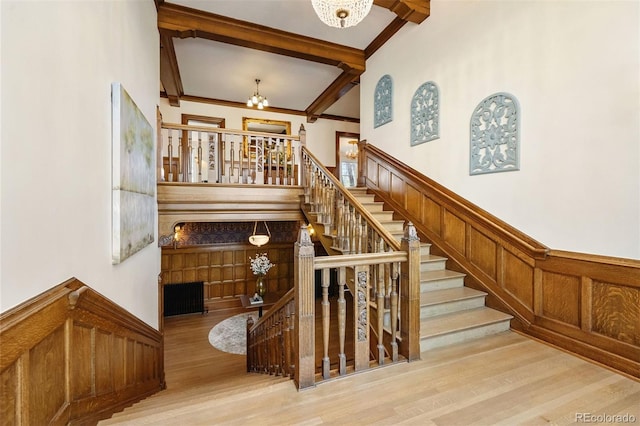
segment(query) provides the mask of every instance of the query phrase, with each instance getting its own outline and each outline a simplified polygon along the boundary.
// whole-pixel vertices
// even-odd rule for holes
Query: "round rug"
[[[219,323],[210,330],[208,338],[211,345],[218,350],[229,353],[242,355],[246,355],[246,326],[248,317],[253,315],[250,313],[243,313],[226,319]],[[254,315],[254,321],[256,320]]]

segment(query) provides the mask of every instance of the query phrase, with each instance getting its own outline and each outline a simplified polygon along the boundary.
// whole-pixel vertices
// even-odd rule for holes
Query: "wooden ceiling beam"
[[[430,0],[374,0],[374,4],[387,9],[396,14],[400,18],[405,21],[412,22],[418,24],[422,23],[430,14]]]
[[[172,37],[161,32],[160,37],[161,46],[160,47],[160,79],[169,100],[170,105],[175,106],[180,106],[180,98],[184,93],[179,70],[178,63],[172,39]]]
[[[365,67],[365,59],[363,50],[291,33],[252,23],[169,3],[161,3],[158,10],[158,27],[161,32],[169,32],[176,37],[198,37],[301,59],[340,67],[344,70],[356,70],[364,73]]]
[[[345,71],[332,82],[323,92],[305,111],[307,116],[307,122],[312,123],[316,121],[321,116],[324,111],[332,105],[357,84],[361,73],[356,71]]]

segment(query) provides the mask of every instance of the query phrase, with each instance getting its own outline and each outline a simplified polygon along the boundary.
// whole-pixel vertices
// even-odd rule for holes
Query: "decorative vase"
[[[259,275],[256,282],[256,291],[260,297],[264,297],[266,293],[267,289],[266,284],[264,280],[265,277],[263,275]]]

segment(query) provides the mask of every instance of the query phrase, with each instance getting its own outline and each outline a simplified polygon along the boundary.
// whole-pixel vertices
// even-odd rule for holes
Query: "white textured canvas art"
[[[153,128],[120,83],[112,83],[112,90],[112,212],[112,264],[119,264],[154,241],[155,193],[155,165]]]

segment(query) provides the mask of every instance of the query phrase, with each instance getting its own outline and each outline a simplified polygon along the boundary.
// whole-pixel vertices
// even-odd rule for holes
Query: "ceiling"
[[[171,105],[178,106],[181,101],[197,101],[246,108],[247,99],[256,89],[255,78],[261,79],[259,87],[260,94],[268,98],[270,111],[304,115],[311,123],[320,117],[353,121],[359,121],[359,77],[364,72],[366,59],[371,55],[405,24],[416,25],[429,16],[429,0],[376,0],[368,16],[355,27],[340,29],[327,26],[316,16],[310,0],[156,0],[161,44],[160,73],[162,95],[167,97]]]

